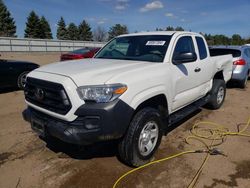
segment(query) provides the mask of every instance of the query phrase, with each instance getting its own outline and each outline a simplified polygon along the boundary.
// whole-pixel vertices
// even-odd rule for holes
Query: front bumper
[[[74,121],[70,122],[55,118],[29,107],[23,112],[23,119],[31,123],[31,127],[42,136],[46,136],[49,135],[57,138],[65,142],[75,144],[82,145],[86,145],[101,141],[117,139],[123,136],[128,127],[134,111],[129,105],[120,100],[118,100],[108,103],[87,103],[78,108],[75,114],[77,117]]]

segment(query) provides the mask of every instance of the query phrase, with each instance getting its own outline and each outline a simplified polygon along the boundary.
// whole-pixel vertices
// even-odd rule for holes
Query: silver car
[[[221,55],[232,54],[234,63],[233,64],[233,70],[232,81],[238,83],[239,87],[244,88],[246,87],[248,79],[250,75],[250,46],[248,45],[245,45],[241,46],[221,46],[211,47],[210,50],[210,55],[212,56]]]

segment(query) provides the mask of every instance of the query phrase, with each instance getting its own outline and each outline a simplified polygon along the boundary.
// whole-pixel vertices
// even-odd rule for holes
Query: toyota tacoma
[[[118,148],[120,159],[127,164],[133,166],[139,166],[149,162],[152,158],[161,141],[162,136],[168,132],[171,126],[199,108],[205,106],[211,109],[219,109],[223,103],[226,93],[226,82],[232,77],[232,55],[227,55],[210,57],[208,46],[203,36],[192,32],[150,32],[121,35],[108,42],[92,59],[87,59],[55,63],[40,67],[28,74],[25,89],[25,99],[28,106],[23,113],[24,119],[31,123],[31,128],[42,136],[50,136],[55,137],[65,142],[81,145],[86,145],[108,140],[119,140]]]

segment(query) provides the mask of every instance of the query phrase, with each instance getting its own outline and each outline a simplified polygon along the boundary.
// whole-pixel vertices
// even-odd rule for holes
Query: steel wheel
[[[20,89],[24,89],[24,88],[26,84],[27,74],[30,72],[26,71],[28,72],[24,72],[19,75],[17,84]]]
[[[24,74],[23,76],[22,74],[21,81],[22,82],[20,82],[22,87],[24,88],[26,83],[27,75],[28,74]]]
[[[149,121],[151,122],[147,122],[143,128],[140,134],[138,145],[139,151],[142,156],[146,156],[150,153],[152,152],[156,145],[158,138],[159,132],[158,125],[153,121]]]
[[[224,99],[225,91],[224,93],[224,88],[222,87],[220,87],[217,94],[217,103],[220,104],[221,104]]]

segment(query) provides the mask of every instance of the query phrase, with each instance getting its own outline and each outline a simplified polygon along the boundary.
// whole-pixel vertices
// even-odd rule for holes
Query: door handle
[[[200,72],[201,70],[201,68],[197,67],[197,69],[196,67],[194,71],[196,72]]]

